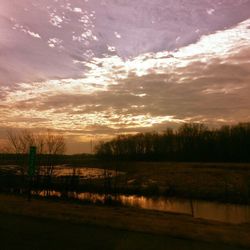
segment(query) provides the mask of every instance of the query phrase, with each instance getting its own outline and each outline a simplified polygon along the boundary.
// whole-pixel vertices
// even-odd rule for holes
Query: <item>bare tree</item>
[[[20,131],[22,132],[17,132],[12,130],[8,130],[10,131],[7,131],[7,136],[10,148],[13,153],[22,154],[28,153],[30,145],[31,146],[36,146],[38,155],[39,154],[45,154],[56,155],[63,154],[65,151],[66,146],[64,137],[60,134],[54,133],[49,130],[45,133],[36,133],[36,134],[30,131],[26,130]]]
[[[65,153],[66,146],[64,137],[62,135],[53,133],[49,130],[48,130],[46,134],[44,136],[43,146],[44,152],[47,156],[47,164],[48,168],[47,175],[52,176],[53,174],[54,167],[55,163],[55,157],[56,155],[60,155]]]
[[[50,155],[56,155],[63,154],[65,151],[66,146],[64,137],[62,135],[53,133],[49,130],[48,130],[46,135],[45,137],[45,141],[46,153]]]
[[[0,141],[0,154],[6,154],[11,153],[11,150],[7,142],[8,141]]]
[[[7,135],[10,152],[20,156],[23,155],[28,154],[30,146],[35,146],[37,149],[37,155],[48,155],[47,160],[48,159],[47,163],[49,167],[52,167],[54,163],[54,156],[64,154],[66,146],[64,137],[61,135],[53,132],[49,130],[45,133],[34,133],[28,130],[24,130],[17,132],[18,131],[8,130]],[[18,164],[20,165],[20,160]],[[21,164],[22,166],[26,164]]]
[[[39,186],[40,180],[40,175],[41,165],[47,165],[44,170],[47,178],[41,178],[45,181],[48,188],[47,192],[49,192],[49,187],[51,183],[53,174],[54,167],[56,163],[56,159],[57,155],[65,154],[65,148],[66,148],[64,136],[49,130],[43,133],[36,133],[29,130],[24,130],[20,131],[8,130],[7,133],[9,153],[15,154],[15,159],[22,177],[23,187],[25,187],[27,182],[27,178],[25,177],[28,171],[28,157],[29,150],[31,146],[35,146],[36,148],[37,155],[36,182]],[[29,179],[29,190],[31,190],[31,184],[34,180]]]

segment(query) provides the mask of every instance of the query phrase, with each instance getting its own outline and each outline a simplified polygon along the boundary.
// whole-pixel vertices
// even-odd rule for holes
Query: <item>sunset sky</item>
[[[0,141],[4,140],[7,128],[24,129],[30,128],[36,131],[43,131],[47,128],[59,130],[65,135],[68,143],[68,153],[90,152],[90,141],[104,140],[121,133],[132,133],[144,131],[161,131],[168,127],[177,127],[184,122],[203,122],[212,126],[250,121],[250,0],[32,0],[0,0]]]

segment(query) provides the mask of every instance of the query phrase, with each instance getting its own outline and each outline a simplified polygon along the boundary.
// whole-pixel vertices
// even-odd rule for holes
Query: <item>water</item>
[[[115,197],[111,195],[110,198],[117,201],[122,205],[131,207],[135,207],[143,209],[153,210],[174,213],[185,214],[193,216],[194,218],[198,218],[223,222],[236,224],[245,223],[250,223],[250,206],[231,204],[227,204],[197,200],[179,199],[162,197],[152,198],[143,196],[129,195],[118,195]],[[107,177],[112,177],[125,174],[124,172],[117,172],[113,170],[109,170],[94,168],[75,168],[63,166],[62,165],[53,167],[53,176],[80,176],[81,179],[97,179]],[[84,200],[94,203],[104,203],[106,198],[105,195],[93,193],[85,193],[68,192],[67,197],[75,199]],[[1,166],[0,170],[4,173],[9,173],[19,175],[21,172],[19,166]],[[64,195],[56,191],[50,191],[48,192],[43,190],[37,193],[42,196],[55,196],[60,197]],[[48,174],[49,168],[47,167],[40,167],[40,174],[44,175]]]
[[[78,176],[82,179],[95,179],[107,177],[115,177],[113,176],[124,174],[123,172],[111,170],[107,170],[107,169],[83,167],[76,168],[61,166],[55,166],[53,169],[53,176],[57,177],[62,176]],[[39,174],[44,175],[45,175],[48,173],[49,169],[49,167],[41,167],[40,170]]]
[[[70,167],[62,165],[56,165],[58,166],[53,166],[52,171],[52,176],[54,177],[67,176],[78,176],[82,179],[97,179],[107,177],[112,177],[125,174],[124,172],[112,170],[98,168],[80,167],[76,168],[74,167]],[[0,172],[10,174],[21,175],[22,173],[21,169],[19,166],[13,165],[7,165],[5,166],[0,166]],[[39,169],[39,175],[43,176],[50,175],[51,168],[47,166],[41,166]]]
[[[170,198],[162,197],[152,198],[143,196],[129,195],[118,195],[115,197],[110,194],[110,199],[116,200],[122,205],[131,207],[135,207],[143,209],[153,210],[165,212],[190,215],[194,217],[207,220],[211,220],[233,224],[250,223],[250,206],[242,205],[231,204],[227,204],[197,200],[193,200]],[[107,197],[103,194],[91,193],[82,193],[70,192],[67,194],[69,198],[77,199],[87,201],[94,203],[104,203]],[[63,195],[59,192],[55,191],[49,191],[48,193],[44,191],[40,191],[38,195],[44,196],[46,195],[60,197]]]

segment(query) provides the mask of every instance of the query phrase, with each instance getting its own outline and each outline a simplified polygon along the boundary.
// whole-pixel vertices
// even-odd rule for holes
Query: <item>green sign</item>
[[[29,157],[29,168],[28,172],[29,176],[33,176],[35,172],[35,168],[36,152],[36,148],[35,146],[31,146],[30,148]]]

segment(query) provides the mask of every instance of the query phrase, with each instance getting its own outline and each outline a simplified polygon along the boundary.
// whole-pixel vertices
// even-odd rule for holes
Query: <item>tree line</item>
[[[160,133],[156,132],[140,133],[133,135],[120,135],[108,142],[100,142],[95,149],[96,154],[99,158],[106,159],[129,160],[156,160],[179,161],[205,161],[210,162],[214,161],[235,162],[250,162],[250,123],[240,123],[236,125],[225,125],[219,128],[213,129],[208,128],[206,125],[198,123],[190,123],[188,124],[184,124],[176,130],[168,128],[163,132]]]

